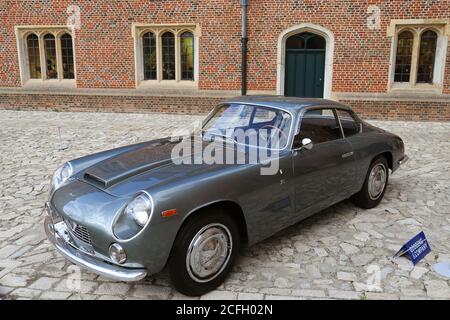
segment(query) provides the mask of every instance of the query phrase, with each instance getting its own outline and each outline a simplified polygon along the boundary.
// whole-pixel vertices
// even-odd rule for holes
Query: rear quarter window
[[[360,125],[356,120],[351,113],[345,110],[339,109],[336,110],[336,111],[343,129],[345,137],[350,137],[359,133],[360,131]]]

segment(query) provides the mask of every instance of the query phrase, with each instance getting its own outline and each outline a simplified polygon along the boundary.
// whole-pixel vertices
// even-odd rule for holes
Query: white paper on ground
[[[440,262],[442,263],[437,263],[433,265],[433,269],[439,274],[446,277],[450,278],[450,262]]]

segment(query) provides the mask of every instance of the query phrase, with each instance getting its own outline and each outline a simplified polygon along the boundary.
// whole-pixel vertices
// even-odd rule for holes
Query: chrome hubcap
[[[225,226],[218,223],[214,223],[203,227],[193,238],[188,249],[186,260],[186,266],[189,274],[192,279],[198,282],[206,282],[210,281],[220,274],[226,266],[230,258],[232,250],[232,238],[229,229]]]
[[[375,200],[376,200],[380,197],[384,190],[386,183],[386,181],[387,175],[385,166],[382,164],[377,164],[377,165],[373,167],[371,171],[369,176],[368,187],[368,192],[370,199]]]

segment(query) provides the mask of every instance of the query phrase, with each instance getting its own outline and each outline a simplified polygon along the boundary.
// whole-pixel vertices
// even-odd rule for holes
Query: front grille
[[[71,234],[77,238],[79,240],[87,244],[91,245],[91,239],[90,234],[87,228],[74,222],[67,219],[65,219],[66,224]]]

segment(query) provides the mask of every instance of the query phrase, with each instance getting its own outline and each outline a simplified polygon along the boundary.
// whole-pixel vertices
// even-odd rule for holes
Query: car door
[[[334,108],[313,108],[307,110],[301,115],[298,132],[294,139],[293,161],[296,214],[299,220],[304,218],[346,198],[353,181],[354,167],[353,151],[351,145],[344,137]],[[306,137],[312,141],[312,148],[297,148]]]
[[[353,177],[353,181],[351,186],[349,186],[348,192],[348,196],[351,196],[360,190],[364,182],[370,161],[366,159],[371,157],[367,149],[367,137],[364,137],[361,133],[361,122],[350,110],[336,108],[336,112],[345,138],[351,145],[354,153],[353,156],[355,165],[354,166],[355,175]]]

